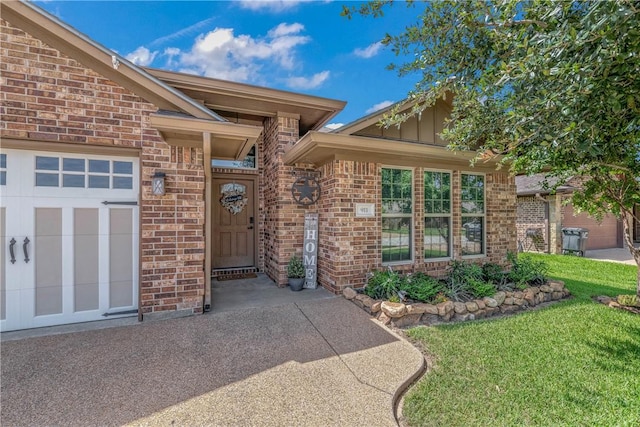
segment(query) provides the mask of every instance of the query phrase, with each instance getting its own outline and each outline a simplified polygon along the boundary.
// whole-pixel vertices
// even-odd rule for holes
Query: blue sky
[[[38,5],[96,41],[139,65],[200,75],[347,101],[346,109],[332,120],[332,125],[348,123],[403,98],[413,86],[415,77],[398,77],[396,73],[385,68],[391,62],[403,62],[379,43],[386,33],[396,34],[415,21],[419,10],[399,3],[387,11],[384,18],[373,19],[357,16],[350,20],[339,15],[343,5],[357,5],[361,2],[292,0],[232,1],[35,1]]]

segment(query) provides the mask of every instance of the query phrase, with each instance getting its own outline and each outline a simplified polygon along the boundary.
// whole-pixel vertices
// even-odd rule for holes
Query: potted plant
[[[302,290],[305,279],[305,269],[302,260],[299,256],[295,255],[291,257],[287,266],[287,271],[288,283],[292,291],[298,291]]]

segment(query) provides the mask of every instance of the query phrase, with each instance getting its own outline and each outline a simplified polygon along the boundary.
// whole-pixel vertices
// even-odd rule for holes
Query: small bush
[[[493,296],[497,290],[496,285],[490,282],[482,281],[478,281],[472,280],[474,281],[470,281],[470,290],[474,298],[476,299]]]
[[[630,307],[640,307],[640,301],[637,295],[619,295],[617,298],[617,302],[622,305]]]
[[[485,272],[482,267],[476,264],[461,262],[463,261],[452,261],[450,265],[447,277],[445,283],[445,294],[451,299],[457,301],[464,301],[494,295],[497,289],[496,285],[486,280]]]
[[[408,279],[400,285],[400,290],[405,292],[407,297],[415,301],[428,302],[432,302],[439,293],[443,291],[443,284],[435,278],[421,272],[417,272],[408,277]]]
[[[547,282],[548,268],[546,264],[542,261],[537,261],[526,255],[517,256],[517,254],[508,253],[507,256],[508,261],[512,264],[512,268],[509,274],[509,280],[513,282],[517,287],[522,288],[529,286],[539,286],[543,285]]]
[[[394,296],[397,297],[397,293],[400,289],[401,279],[399,273],[388,270],[383,271],[377,271],[373,272],[371,277],[368,280],[363,292],[370,297],[376,299],[388,299]]]
[[[290,259],[287,265],[287,278],[304,278],[306,275],[305,268],[301,258],[297,255],[293,255]]]
[[[505,285],[507,281],[508,274],[504,272],[502,266],[492,263],[486,263],[482,265],[483,276],[485,281],[494,284],[499,288]]]

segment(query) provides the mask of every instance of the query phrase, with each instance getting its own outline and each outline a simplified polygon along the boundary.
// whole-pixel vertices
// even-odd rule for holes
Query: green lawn
[[[505,318],[433,327],[418,327],[407,331],[409,336],[422,344],[432,359],[431,370],[407,393],[403,413],[412,426],[640,426],[640,316],[617,310],[592,302],[591,295],[635,294],[636,267],[567,256],[534,255],[548,263],[552,277],[565,281],[575,298],[540,309]]]

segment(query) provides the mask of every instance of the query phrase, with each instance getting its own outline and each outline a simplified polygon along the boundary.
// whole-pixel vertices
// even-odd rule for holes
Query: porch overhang
[[[151,126],[157,130],[169,145],[192,148],[201,148],[205,142],[209,140],[211,157],[216,159],[233,160],[244,159],[262,132],[262,127],[234,123],[223,121],[216,121],[200,119],[169,113],[158,112],[150,115]],[[202,138],[205,133],[210,135],[209,139]]]
[[[499,159],[493,159],[477,162],[472,167],[470,163],[478,154],[474,152],[452,151],[440,146],[377,138],[321,132],[309,132],[285,153],[284,160],[285,165],[310,164],[317,167],[334,160],[346,160],[415,167],[424,166],[483,171],[487,172],[495,171],[498,165]]]

